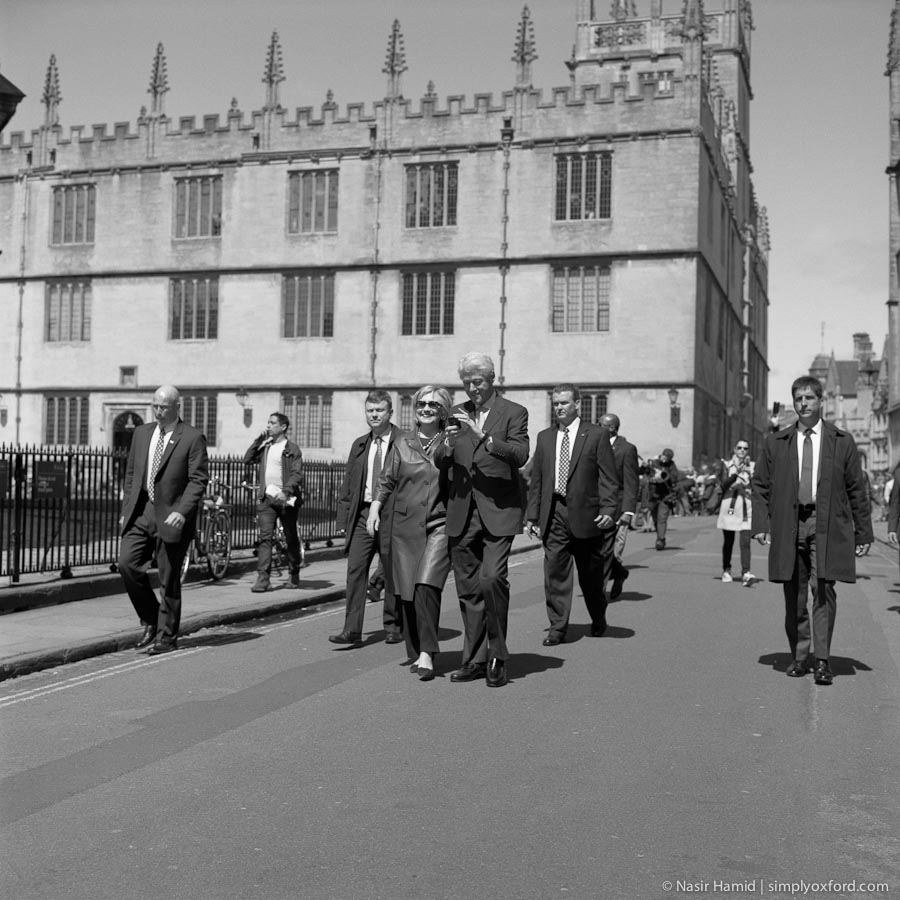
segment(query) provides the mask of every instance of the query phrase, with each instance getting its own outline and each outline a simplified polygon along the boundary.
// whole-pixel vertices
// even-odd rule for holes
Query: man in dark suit
[[[453,682],[468,682],[485,676],[488,686],[498,687],[508,683],[506,664],[509,656],[506,641],[509,600],[508,561],[514,536],[521,531],[524,500],[519,472],[529,456],[528,415],[525,407],[500,397],[494,390],[494,367],[491,358],[481,353],[469,353],[459,362],[459,376],[470,400],[454,409],[445,430],[445,440],[438,445],[435,456],[439,466],[442,457],[451,457],[451,478],[446,527],[465,633],[461,668],[450,675]]]
[[[388,500],[381,511],[382,529],[374,536],[369,535],[366,524],[371,503],[377,493],[377,484],[397,438],[401,435],[400,429],[391,424],[392,404],[390,394],[382,390],[372,390],[365,399],[365,415],[370,431],[356,439],[350,448],[338,504],[337,527],[345,536],[344,553],[348,558],[346,592],[346,609],[344,627],[340,632],[329,636],[330,642],[355,647],[361,644],[370,565],[377,553],[381,559],[385,574],[385,597],[383,609],[383,623],[386,643],[402,643],[402,614],[389,577],[390,567],[388,560],[392,499]]]
[[[760,544],[772,543],[769,555],[769,580],[783,583],[785,606],[785,628],[793,658],[785,674],[798,678],[813,670],[816,684],[831,685],[830,648],[836,613],[835,581],[855,582],[855,557],[866,554],[873,539],[867,485],[853,436],[820,419],[823,387],[815,377],[801,376],[792,385],[793,405],[800,422],[767,437],[752,479],[752,533]],[[808,606],[808,587],[812,593],[812,628]],[[810,662],[811,638],[815,661],[814,669]]]
[[[604,532],[604,582],[612,580],[609,595],[609,600],[616,600],[621,594],[624,582],[630,574],[622,562],[627,539],[637,507],[640,481],[637,448],[619,434],[620,420],[615,414],[604,414],[599,421],[600,426],[607,428],[615,461],[618,495],[615,517],[617,528],[611,532]]]
[[[155,392],[152,404],[156,424],[145,424],[135,429],[125,472],[121,539],[118,566],[131,601],[143,626],[143,632],[136,646],[153,655],[176,650],[181,613],[181,568],[195,531],[197,514],[202,502],[208,480],[208,462],[205,436],[179,418],[180,394],[174,386],[164,385]],[[162,591],[159,602],[151,587],[147,569],[155,554]]]
[[[892,475],[893,484],[892,484],[887,503],[887,517],[888,539],[891,544],[896,547],[900,546],[900,538],[898,538],[898,530],[900,530],[900,464],[898,464]]]
[[[564,642],[571,612],[573,588],[573,561],[591,621],[591,636],[601,636],[606,630],[606,612],[604,546],[612,546],[603,535],[614,535],[619,492],[615,462],[608,430],[584,421],[580,416],[580,391],[574,384],[564,383],[554,387],[551,396],[555,425],[539,433],[534,454],[526,517],[528,532],[542,539],[544,546],[544,582],[549,628],[543,646],[553,646]]]

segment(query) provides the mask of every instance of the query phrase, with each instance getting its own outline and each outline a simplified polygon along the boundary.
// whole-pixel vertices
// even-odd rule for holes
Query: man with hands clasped
[[[613,534],[619,505],[619,485],[609,431],[605,428],[583,421],[580,417],[580,391],[574,384],[563,383],[552,390],[552,406],[556,424],[538,434],[534,456],[527,511],[527,532],[542,539],[545,551],[544,581],[549,627],[543,646],[556,646],[565,640],[572,605],[573,583],[573,561],[591,620],[591,635],[597,637],[605,634],[607,602],[604,587],[604,544],[611,554],[613,545],[606,537]]]
[[[785,606],[785,628],[793,658],[785,674],[798,678],[813,670],[815,683],[829,686],[834,679],[830,664],[830,647],[836,612],[835,581],[856,582],[855,557],[866,555],[873,540],[867,482],[861,468],[858,450],[850,434],[821,419],[823,388],[813,376],[800,376],[792,385],[793,404],[799,423],[767,436],[753,476],[752,534],[762,546],[771,542],[769,557],[769,580],[783,583]],[[811,624],[808,606],[808,591],[812,594]],[[816,659],[813,666],[810,656],[811,649]]]

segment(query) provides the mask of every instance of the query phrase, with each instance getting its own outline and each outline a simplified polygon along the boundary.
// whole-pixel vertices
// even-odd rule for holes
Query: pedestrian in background
[[[813,670],[815,683],[828,686],[834,681],[829,658],[836,611],[835,581],[856,582],[855,557],[866,555],[873,540],[867,485],[856,445],[850,434],[821,419],[823,387],[817,378],[803,375],[794,381],[791,392],[798,423],[766,437],[751,483],[754,495],[752,533],[761,545],[771,543],[769,555],[769,580],[783,583],[786,631],[792,658],[785,674],[798,678]],[[808,610],[810,588],[812,595],[812,616]],[[810,658],[811,650],[815,657],[814,666]]]
[[[137,648],[147,648],[149,656],[176,650],[181,614],[181,569],[195,532],[196,521],[209,478],[206,439],[201,432],[183,422],[180,416],[180,392],[172,385],[163,385],[153,394],[152,408],[156,423],[138,426],[135,430],[127,461],[123,492],[122,532],[118,568],[143,629]],[[162,597],[158,600],[150,584],[147,568],[155,556]]]
[[[605,539],[613,545],[604,549],[604,583],[610,580],[609,600],[616,600],[621,594],[624,582],[629,577],[629,570],[624,566],[623,559],[628,533],[634,526],[634,519],[639,499],[640,481],[637,448],[619,433],[620,421],[618,416],[608,413],[600,417],[598,424],[608,430],[615,463],[616,478],[618,487],[615,520],[616,529],[609,535],[604,532]]]
[[[658,552],[666,548],[667,523],[668,519],[675,508],[678,500],[677,493],[681,476],[674,462],[674,452],[666,447],[657,459],[649,459],[646,464],[649,480],[650,512],[654,522],[657,537],[655,547]]]
[[[597,638],[607,630],[604,551],[612,554],[619,494],[616,466],[608,430],[580,418],[580,391],[574,384],[564,383],[552,388],[551,401],[556,424],[538,433],[534,455],[526,516],[528,533],[542,540],[544,547],[544,588],[549,627],[543,646],[556,646],[565,640],[571,612],[573,588],[573,562],[591,621],[590,633]]]
[[[451,459],[451,477],[447,521],[451,558],[465,631],[461,668],[450,676],[453,682],[466,682],[484,677],[489,687],[499,687],[508,683],[507,625],[510,593],[508,563],[514,536],[522,531],[525,502],[520,471],[529,457],[528,413],[525,407],[499,396],[494,389],[495,372],[492,360],[484,353],[469,353],[459,362],[458,373],[469,400],[451,411],[444,437],[437,446],[438,465],[442,457]]]
[[[900,463],[898,463],[889,482],[891,488],[886,501],[887,515],[888,540],[894,547],[900,547],[900,541],[898,541],[898,531],[900,531]]]
[[[752,514],[751,495],[751,481],[754,470],[754,463],[749,457],[749,443],[744,440],[738,440],[731,459],[723,460],[721,471],[722,498],[716,527],[723,531],[722,562],[722,583],[732,583],[731,565],[735,536],[739,535],[741,570],[741,583],[745,586],[751,586],[756,579],[750,571]]]
[[[446,533],[447,475],[448,459],[442,460],[443,470],[435,462],[435,446],[443,438],[443,429],[453,401],[445,388],[425,385],[414,394],[415,427],[397,439],[390,461],[385,467],[368,514],[367,528],[372,537],[381,529],[380,510],[389,497],[394,500],[389,532],[391,577],[395,593],[402,601],[403,634],[413,670],[424,681],[433,680],[438,649],[438,632],[442,593],[450,568],[449,546]]]
[[[377,491],[377,485],[401,430],[391,423],[392,403],[389,392],[377,389],[368,392],[363,409],[370,431],[354,440],[349,452],[339,498],[337,520],[338,531],[345,535],[344,552],[347,557],[346,603],[344,626],[340,632],[329,636],[329,642],[358,647],[361,643],[370,566],[376,555],[381,556],[385,572],[385,595],[382,618],[386,643],[402,643],[402,614],[389,576],[390,566],[386,559],[389,552],[389,520],[393,505],[388,501],[380,510],[384,535],[370,535],[367,529],[368,511]]]
[[[268,418],[266,429],[254,441],[243,456],[245,465],[257,465],[257,517],[259,529],[259,542],[257,550],[257,581],[250,590],[255,593],[268,591],[271,587],[270,580],[273,541],[276,521],[280,521],[284,533],[290,570],[289,582],[292,587],[299,587],[299,574],[301,555],[297,526],[302,483],[302,453],[298,445],[286,438],[290,425],[288,417],[279,412],[273,412]]]

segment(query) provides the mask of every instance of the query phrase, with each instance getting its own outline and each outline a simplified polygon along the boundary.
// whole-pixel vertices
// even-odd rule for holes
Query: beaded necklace
[[[430,438],[426,439],[421,433],[417,431],[417,436],[420,442],[423,452],[427,452],[441,434],[440,430],[437,432]]]

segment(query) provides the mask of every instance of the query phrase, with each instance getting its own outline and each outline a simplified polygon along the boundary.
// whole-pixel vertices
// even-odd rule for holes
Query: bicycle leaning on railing
[[[231,489],[229,485],[219,479],[212,479],[208,485],[207,494],[204,498],[194,538],[183,563],[181,577],[183,583],[191,564],[205,562],[210,577],[215,580],[221,580],[225,575],[231,558],[232,544],[232,534],[231,505],[226,502],[226,492]]]

